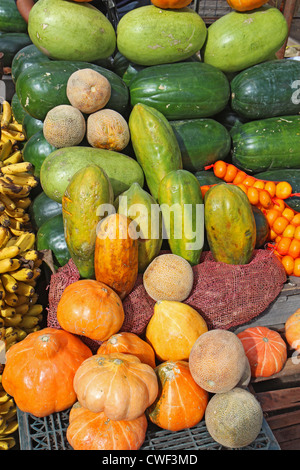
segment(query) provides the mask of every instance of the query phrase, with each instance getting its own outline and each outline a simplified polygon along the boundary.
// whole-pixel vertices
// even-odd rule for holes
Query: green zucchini
[[[178,63],[152,66],[140,71],[133,79],[130,84],[130,98],[132,107],[138,103],[144,104],[153,107],[159,111],[169,120],[178,120],[200,118],[213,116],[225,108],[229,100],[230,94],[230,87],[229,82],[225,75],[219,70],[212,66],[199,62],[182,62]]]
[[[45,221],[41,226],[37,232],[36,238],[37,248],[39,250],[51,250],[53,255],[54,264],[56,268],[64,265],[68,262],[71,257],[65,240],[64,231],[63,218],[62,214],[59,214]]]
[[[203,170],[206,165],[210,165],[216,161],[225,159],[229,154],[231,147],[231,138],[229,133],[223,125],[213,119],[206,118],[202,119],[198,119],[170,121],[170,123],[180,148],[182,159],[183,168],[192,172]]]
[[[285,115],[295,115],[300,113],[300,62],[295,60],[278,60],[280,59],[253,66],[239,73],[231,82],[231,106],[234,111],[244,118],[253,120]]]
[[[62,205],[59,203],[51,199],[42,191],[39,195],[34,198],[29,208],[30,220],[33,226],[36,231],[48,220],[57,215],[62,214]]]
[[[1,34],[0,45],[0,51],[4,54],[2,59],[2,65],[5,67],[11,67],[13,59],[16,53],[21,49],[30,44],[31,44],[31,40],[27,33],[8,32]]]
[[[300,168],[300,116],[280,116],[261,120],[251,121],[240,126],[237,131],[232,136],[232,163],[247,172],[253,173],[257,173],[271,169],[277,169]]]
[[[47,156],[51,154],[56,148],[49,143],[45,138],[43,134],[43,130],[40,130],[31,136],[24,146],[23,153],[23,160],[32,163],[34,167],[34,175],[39,178],[42,165]]]

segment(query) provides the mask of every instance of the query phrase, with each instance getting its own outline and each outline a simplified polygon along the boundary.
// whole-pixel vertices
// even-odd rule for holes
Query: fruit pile
[[[256,249],[273,249],[288,274],[300,275],[300,214],[288,204],[300,195],[289,179],[260,177],[267,169],[299,168],[299,103],[295,96],[295,85],[300,69],[299,62],[278,60],[275,55],[289,34],[285,18],[277,8],[249,3],[241,10],[235,2],[233,11],[207,27],[201,17],[188,6],[191,2],[155,0],[152,5],[136,8],[123,16],[115,30],[106,16],[85,1],[37,0],[31,11],[27,28],[31,43],[16,51],[10,65],[15,92],[11,103],[3,102],[1,121],[0,185],[0,242],[1,330],[7,353],[2,380],[4,401],[10,396],[21,410],[42,417],[71,408],[67,439],[73,449],[134,450],[143,446],[149,421],[170,432],[192,427],[204,419],[212,439],[226,447],[240,448],[253,443],[261,429],[263,416],[261,406],[246,388],[252,377],[268,377],[280,371],[286,363],[289,345],[297,350],[298,326],[285,342],[277,332],[264,327],[248,328],[239,334],[216,328],[209,330],[206,322],[197,310],[184,303],[193,288],[193,267],[198,266],[203,249],[211,251],[215,263],[225,263],[234,269],[251,263]],[[41,272],[42,250],[49,250],[53,257],[53,271],[65,266],[71,258],[81,278],[64,288],[55,311],[59,328],[40,328],[43,310],[35,289]],[[134,288],[140,273],[146,293],[156,302],[149,322],[141,335],[120,331],[125,320],[124,302]],[[15,429],[8,413],[3,432]],[[96,354],[83,339],[99,342]],[[271,253],[276,269],[285,277],[282,266]],[[12,0],[6,0],[8,11],[12,12]],[[7,440],[7,449],[15,443]]]

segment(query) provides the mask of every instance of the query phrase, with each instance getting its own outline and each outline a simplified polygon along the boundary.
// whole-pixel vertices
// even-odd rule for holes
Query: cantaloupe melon
[[[247,358],[246,357],[242,343],[234,333],[227,330],[215,329],[207,332],[200,336],[195,342],[192,348],[189,358],[189,364],[191,373],[195,381],[199,386],[212,393],[222,393],[233,389],[240,381],[245,371]]]
[[[257,437],[261,429],[263,420],[263,413],[260,405],[256,398],[248,391],[237,387],[227,392],[214,395],[210,400],[206,408],[205,415],[205,421],[208,432],[215,441],[224,446],[230,448],[240,448],[250,445]]]
[[[185,303],[174,301],[163,300],[156,302],[154,309],[154,313],[147,326],[145,335],[147,340],[155,351],[156,356],[159,361],[167,361],[188,360],[189,355],[194,343],[200,335],[205,334],[208,330],[207,324],[201,315],[194,309]]]
[[[130,138],[130,134],[128,124],[122,115],[115,111],[110,109],[103,109],[91,114],[90,114],[87,120],[87,139],[90,145],[93,147],[117,151],[121,151],[128,145]]]
[[[157,256],[150,264],[144,273],[143,278],[143,284],[148,295],[155,300],[165,300],[182,301],[186,299],[189,295],[193,286],[193,271],[190,263],[180,256],[172,254],[162,254],[164,255]]]
[[[48,142],[50,144],[57,148],[69,147],[76,146],[81,143],[85,135],[86,125],[83,114],[77,109],[70,105],[60,105],[53,108],[48,112],[44,121],[43,130],[44,137]]]
[[[67,96],[72,106],[87,114],[93,113],[105,107],[111,96],[111,85],[107,78],[98,72],[88,68],[86,69],[77,70],[69,77],[66,90]]]

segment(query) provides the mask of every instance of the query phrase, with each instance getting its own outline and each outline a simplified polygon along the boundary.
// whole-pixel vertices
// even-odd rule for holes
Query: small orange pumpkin
[[[103,341],[107,340],[112,334],[118,332],[124,320],[124,312],[122,302],[114,290],[102,283],[95,280],[86,279],[75,282],[66,287],[58,304],[57,311],[57,319],[61,327],[65,330],[78,335],[85,336],[91,339]]]
[[[184,361],[173,361],[175,362],[166,361],[158,366],[155,370],[159,383],[159,395],[153,404],[148,408],[147,413],[150,420],[161,428],[173,431],[178,431],[183,429],[192,427],[200,422],[204,415],[208,401],[209,393],[196,384],[189,370],[188,362]]]
[[[135,419],[143,414],[148,407],[153,403],[157,396],[158,392],[158,384],[156,375],[154,369],[148,365],[142,363],[136,356],[120,353],[112,353],[114,354],[101,355],[97,354],[89,358],[83,362],[74,377],[74,387],[78,400],[80,404],[94,413],[98,413],[103,411],[108,418],[114,420],[130,420]]]
[[[133,230],[133,222],[129,217],[119,214],[111,214],[101,221],[96,238],[94,259],[95,263],[95,279],[111,287],[123,300],[132,289],[138,276],[138,243]]]
[[[300,350],[300,309],[297,309],[287,320],[285,324],[285,336],[288,343],[291,347],[292,348],[296,350]]]
[[[145,439],[148,424],[145,414],[133,420],[119,421],[109,420],[103,412],[98,413],[94,413],[81,406],[77,401],[70,410],[69,419],[69,424],[66,435],[68,441],[74,450],[138,450],[142,445]]]
[[[122,332],[111,336],[108,340],[103,342],[99,348],[96,354],[108,354],[116,352],[133,355],[139,358],[141,362],[149,365],[154,369],[156,365],[155,362],[155,353],[152,347],[148,343],[143,340],[137,335],[133,333],[129,332]]]
[[[157,7],[158,7],[162,9],[180,9],[188,6],[191,2],[191,0],[151,0],[151,3]]]
[[[2,385],[6,392],[13,397],[17,405],[22,411],[30,413],[38,417],[43,417],[67,409],[75,403],[77,398],[74,390],[73,383],[75,372],[84,360],[92,356],[90,349],[77,337],[63,330],[52,328],[46,328],[30,334],[21,341],[10,347],[6,355],[6,361],[2,378]]]
[[[250,327],[237,334],[242,343],[250,365],[252,377],[268,377],[279,372],[283,367],[287,359],[287,349],[286,344],[278,332],[275,331],[263,326],[258,326],[256,327]]]
[[[249,11],[259,8],[268,2],[266,1],[268,0],[227,0],[228,5],[233,9],[240,12]]]

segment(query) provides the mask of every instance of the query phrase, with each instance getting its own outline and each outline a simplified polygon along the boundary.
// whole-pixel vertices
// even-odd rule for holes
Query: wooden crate
[[[288,347],[288,359],[283,369],[278,373],[269,378],[258,378],[252,379],[249,388],[260,403],[264,412],[264,416],[280,446],[281,450],[300,450],[300,350],[297,355],[296,352]],[[278,330],[274,329],[280,333],[285,341],[284,329]]]

